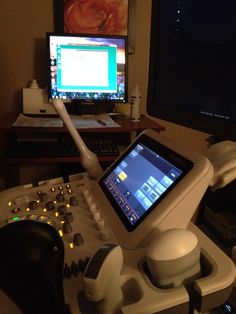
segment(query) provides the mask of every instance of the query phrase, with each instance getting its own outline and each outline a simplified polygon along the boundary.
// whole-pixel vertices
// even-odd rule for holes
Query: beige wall
[[[46,85],[45,41],[44,40],[46,31],[53,31],[53,4],[52,0],[27,0],[15,1],[1,0],[0,21],[0,75],[1,79],[0,90],[0,119],[4,118],[4,116],[12,112],[20,112],[22,101],[22,88],[27,86],[32,78],[36,77],[42,86]],[[0,178],[4,176],[4,166],[1,159],[4,149],[4,137],[0,133]]]
[[[45,46],[44,41],[45,31],[53,31],[53,16],[52,1],[44,0],[39,1],[35,0],[29,0],[13,1],[1,0],[0,21],[0,69],[1,79],[0,102],[1,106],[0,117],[10,112],[19,112],[21,101],[21,89],[26,86],[33,77],[37,77],[41,84],[46,84],[45,69]]]
[[[0,21],[0,73],[1,77],[0,94],[0,119],[10,112],[20,112],[21,108],[21,94],[22,88],[27,86],[32,78],[37,78],[41,87],[46,87],[45,34],[48,31],[53,31],[53,0],[25,0],[17,1],[1,0]],[[142,95],[142,112],[145,113],[145,104],[147,87],[150,27],[151,5],[151,0],[136,0],[136,19],[134,24],[135,30],[135,53],[129,56],[129,89],[131,90],[136,83],[140,84]],[[205,151],[205,134],[204,134],[161,121],[166,127],[166,134],[170,137],[196,150]],[[2,137],[0,137],[0,150],[2,147]]]

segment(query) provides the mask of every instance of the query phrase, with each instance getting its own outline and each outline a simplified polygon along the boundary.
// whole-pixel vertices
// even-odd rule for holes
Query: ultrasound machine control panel
[[[207,311],[225,302],[230,293],[235,276],[235,269],[231,260],[205,235],[190,221],[213,175],[212,165],[205,157],[191,153],[154,131],[147,130],[140,134],[118,159],[97,180],[90,179],[87,172],[71,175],[68,182],[64,182],[62,178],[55,178],[39,182],[37,186],[28,185],[11,188],[0,193],[0,227],[21,220],[34,220],[50,224],[57,229],[63,240],[65,249],[64,280],[64,291],[66,303],[68,303],[72,314],[87,313],[105,313],[101,306],[96,305],[105,298],[110,313],[143,314],[160,313],[189,313],[190,305],[200,312]],[[190,230],[197,237],[201,251],[201,276],[194,281],[191,292],[183,285],[163,289],[153,284],[146,266],[146,253],[149,246],[162,232],[173,228]],[[18,309],[0,293],[0,304],[7,302],[9,309],[8,313],[19,313]],[[115,293],[103,289],[107,278],[114,281]],[[101,272],[101,280],[92,281],[95,272]],[[101,257],[100,250],[105,247],[106,254]]]

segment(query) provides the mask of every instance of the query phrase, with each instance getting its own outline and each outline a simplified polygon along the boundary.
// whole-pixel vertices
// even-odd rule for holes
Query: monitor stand
[[[95,102],[83,102],[76,100],[75,100],[70,103],[65,104],[67,110],[70,115],[94,115],[98,114],[114,112],[113,111],[115,103],[111,102],[102,102],[104,101],[93,103]]]

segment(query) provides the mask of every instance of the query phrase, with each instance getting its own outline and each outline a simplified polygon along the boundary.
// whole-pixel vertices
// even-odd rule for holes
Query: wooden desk
[[[39,175],[34,180],[33,175],[34,170],[33,165],[35,167],[35,171],[44,164],[51,168],[56,165],[60,168],[58,175],[63,175],[83,170],[77,168],[80,160],[79,154],[75,156],[39,156],[31,152],[28,156],[26,151],[24,156],[15,156],[12,148],[10,156],[7,148],[16,146],[19,138],[27,138],[37,145],[37,141],[46,141],[54,137],[67,137],[72,141],[66,127],[51,127],[47,128],[43,127],[12,127],[13,124],[16,119],[16,115],[10,115],[1,121],[0,122],[0,128],[4,133],[6,137],[6,150],[4,160],[7,170],[8,176],[12,171],[14,175],[13,175],[8,186],[23,184],[28,183],[28,178],[24,180],[22,173],[22,169],[26,170],[27,167],[31,166],[30,170],[32,177],[32,181],[45,179],[45,174],[43,173],[44,179]],[[163,131],[165,127],[163,127],[147,117],[143,116],[140,121],[134,122],[129,119],[117,119],[116,122],[121,126],[116,128],[112,127],[81,129],[78,130],[80,134],[86,143],[95,139],[100,141],[107,140],[111,140],[119,147],[123,148],[130,144],[133,137],[144,130],[148,128],[154,129],[158,132]],[[110,155],[108,156],[100,156],[99,159],[104,168],[108,166],[117,158],[117,155]],[[76,167],[76,171],[72,170]]]

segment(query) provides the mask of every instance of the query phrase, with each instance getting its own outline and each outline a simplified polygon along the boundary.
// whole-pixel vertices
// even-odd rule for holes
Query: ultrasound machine
[[[80,153],[80,160],[85,172],[70,175],[66,183],[62,177],[40,181],[37,185],[29,184],[11,188],[0,193],[0,314],[155,314],[208,313],[226,303],[232,292],[235,280],[235,266],[232,260],[192,222],[213,176],[213,166],[206,157],[192,152],[153,130],[145,130],[124,150],[113,164],[103,171],[95,154],[89,150],[75,128],[64,106],[72,98],[81,104],[83,110],[98,108],[101,103],[107,105],[109,110],[111,102],[127,103],[127,38],[98,37],[94,36],[78,38],[69,34],[54,37],[48,34],[49,44],[50,94],[53,105],[72,137]],[[152,0],[152,10],[147,111],[152,116],[202,130],[208,133],[235,140],[236,130],[235,92],[236,50],[235,40],[236,26],[235,20],[236,6],[235,1],[218,1]],[[85,75],[85,59],[91,69],[96,68],[100,74],[96,77]],[[77,72],[82,83],[77,91],[71,81]],[[62,80],[62,57],[68,57],[65,68],[67,81]],[[104,67],[110,71],[111,83],[105,84],[108,75],[101,76]],[[75,56],[79,58],[83,71],[70,60]],[[96,89],[92,86],[90,78],[99,85]],[[229,305],[226,313],[234,313]],[[93,99],[94,106],[86,106]]]
[[[33,313],[54,313],[138,313],[142,314],[161,313],[191,313],[194,309],[202,313],[210,310],[224,303],[230,295],[235,277],[235,268],[233,262],[204,234],[192,223],[191,219],[199,204],[213,174],[213,167],[205,157],[191,152],[171,141],[155,131],[147,130],[140,134],[112,165],[103,173],[94,155],[85,147],[82,139],[73,135],[73,125],[62,101],[57,99],[53,103],[87,162],[83,164],[87,172],[71,175],[68,182],[64,182],[62,177],[39,182],[37,186],[28,185],[12,188],[1,192],[0,235],[0,249],[11,257],[5,262],[2,254],[0,278],[1,291],[0,298],[1,309],[6,309],[5,313]],[[39,289],[36,299],[33,291]],[[31,304],[28,309],[25,303]],[[43,282],[45,276],[45,287]]]

